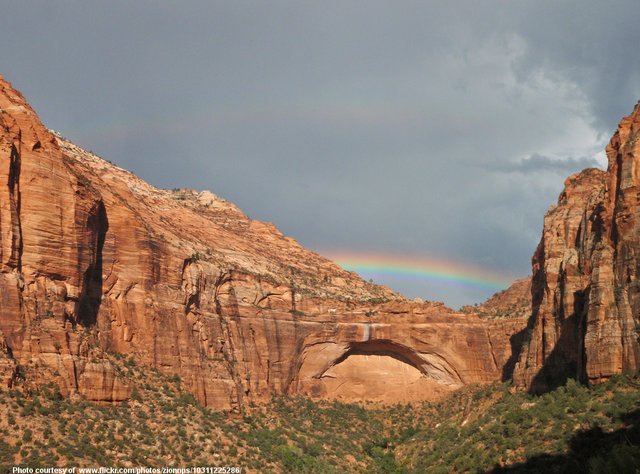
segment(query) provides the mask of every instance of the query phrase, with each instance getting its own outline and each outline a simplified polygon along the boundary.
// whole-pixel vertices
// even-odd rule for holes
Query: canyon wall
[[[632,114],[622,120],[607,148],[608,171],[589,169],[568,178],[557,204],[545,215],[543,236],[533,257],[532,316],[529,322],[527,339],[513,376],[516,385],[534,392],[545,391],[563,383],[570,377],[589,383],[597,383],[619,373],[636,373],[639,366],[640,349],[638,338],[640,327],[640,286],[638,279],[640,268],[640,158],[640,106],[636,106]]]
[[[128,398],[135,382],[121,378],[113,361],[122,358],[180,376],[185,387],[207,406],[229,409],[269,399],[273,394],[304,394],[312,397],[391,402],[430,399],[469,383],[487,383],[504,377],[504,365],[514,358],[512,335],[522,330],[523,322],[490,321],[452,311],[441,304],[408,301],[386,288],[368,283],[281,234],[273,225],[252,220],[230,203],[209,192],[156,189],[130,173],[78,147],[44,127],[22,96],[0,77],[0,383],[11,384],[21,378],[32,384],[55,382],[66,395],[102,402],[116,402]]]

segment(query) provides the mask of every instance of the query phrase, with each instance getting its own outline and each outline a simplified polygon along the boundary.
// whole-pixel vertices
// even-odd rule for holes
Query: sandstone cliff
[[[350,400],[406,401],[432,398],[468,383],[483,383],[502,378],[506,361],[514,358],[509,333],[521,329],[454,312],[438,303],[411,303],[388,289],[368,283],[282,235],[273,225],[251,220],[230,203],[208,192],[158,190],[130,173],[74,145],[44,128],[23,97],[0,77],[0,382],[11,384],[19,375],[34,384],[53,380],[69,395],[108,403],[128,398],[133,388],[120,379],[108,353],[178,375],[202,403],[218,408],[230,408],[284,393]]]
[[[638,324],[640,320],[640,199],[640,106],[636,106],[633,113],[622,120],[606,151],[609,162],[607,172],[590,168],[568,178],[557,204],[545,215],[543,236],[533,257],[532,316],[529,322],[528,339],[515,370],[514,380],[518,386],[537,392],[552,388],[570,378],[596,383],[622,372],[635,373],[639,366]]]
[[[502,380],[511,380],[516,362],[526,337],[526,327],[531,314],[531,278],[527,277],[515,281],[511,286],[504,290],[498,292],[482,304],[471,306],[466,306],[461,309],[464,313],[477,316],[488,321],[492,343],[492,348],[497,357],[496,364],[502,367]]]

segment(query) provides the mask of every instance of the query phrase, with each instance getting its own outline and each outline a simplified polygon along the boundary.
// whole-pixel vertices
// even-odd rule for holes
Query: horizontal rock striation
[[[514,358],[509,331],[516,329],[454,312],[438,303],[412,303],[384,287],[370,284],[281,234],[273,225],[248,219],[237,207],[209,192],[156,189],[130,173],[78,147],[44,127],[22,96],[0,77],[0,343],[0,383],[10,384],[21,376],[31,383],[56,382],[67,395],[108,403],[127,399],[133,390],[110,361],[113,355],[180,376],[183,384],[203,403],[214,408],[238,408],[249,402],[261,402],[276,394],[304,394],[314,397],[393,402],[433,398],[468,383],[486,383],[502,377],[506,361]],[[365,367],[373,376],[359,376]]]

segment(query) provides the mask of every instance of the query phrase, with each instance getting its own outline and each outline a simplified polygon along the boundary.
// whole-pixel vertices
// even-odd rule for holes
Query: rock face
[[[496,364],[502,367],[502,380],[512,380],[514,368],[526,337],[526,327],[531,314],[531,277],[518,279],[508,288],[495,294],[485,302],[479,305],[471,306],[466,306],[461,309],[464,313],[477,316],[487,321],[490,326],[490,333],[492,348],[496,358]]]
[[[640,107],[636,106],[633,113],[622,120],[606,151],[609,162],[607,172],[590,168],[568,178],[557,205],[545,215],[543,236],[533,257],[532,316],[529,322],[528,337],[515,371],[514,380],[518,386],[537,392],[553,388],[570,377],[594,384],[622,372],[637,372],[639,364],[638,324],[640,320],[640,203]]]
[[[88,365],[87,361],[94,355],[97,344],[96,334],[77,330],[78,325],[85,327],[95,324],[101,296],[102,250],[108,225],[103,198],[89,181],[75,174],[70,168],[54,136],[45,129],[22,96],[5,82],[0,80],[0,224],[0,332],[4,337],[5,353],[25,371],[38,364],[48,368],[52,379],[59,379],[64,386],[82,391],[90,389],[83,384],[90,379],[93,384],[109,384],[102,378],[108,375],[108,363]],[[128,397],[128,388],[119,386],[109,397],[114,400]]]
[[[13,380],[18,374],[16,374],[16,365],[5,339],[1,333],[0,336],[0,386],[9,386]]]
[[[439,303],[411,303],[388,289],[368,283],[282,235],[273,225],[250,220],[234,205],[208,192],[158,190],[129,173],[79,148],[44,128],[22,96],[0,77],[0,379],[6,385],[21,376],[33,383],[56,382],[66,394],[103,402],[127,399],[133,388],[120,379],[107,354],[129,358],[178,376],[202,403],[217,408],[231,408],[268,399],[274,394],[297,394],[351,400],[407,401],[433,398],[467,383],[485,383],[502,377],[505,362],[513,357],[507,329],[476,317],[453,312]]]

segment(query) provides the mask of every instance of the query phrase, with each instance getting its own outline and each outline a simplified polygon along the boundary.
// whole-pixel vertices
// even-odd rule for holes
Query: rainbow
[[[417,258],[399,255],[327,251],[322,254],[334,261],[346,270],[355,272],[364,278],[371,278],[397,277],[419,279],[434,283],[451,285],[486,291],[497,291],[508,287],[515,278],[486,271],[479,268],[450,261],[433,259]]]

